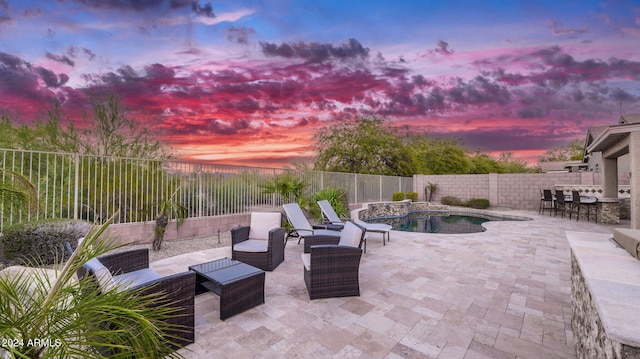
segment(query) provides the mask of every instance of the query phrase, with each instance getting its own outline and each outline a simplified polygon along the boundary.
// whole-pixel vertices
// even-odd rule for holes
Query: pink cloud
[[[625,83],[640,81],[640,62],[623,59],[576,58],[558,46],[454,53],[443,40],[437,48],[466,66],[474,76],[446,76],[430,77],[419,72],[408,63],[369,59],[360,43],[352,42],[342,45],[303,43],[262,46],[272,56],[260,60],[230,63],[215,62],[178,66],[156,63],[140,67],[125,65],[108,72],[85,74],[85,87],[68,87],[69,77],[62,71],[54,71],[49,67],[70,65],[74,58],[70,53],[47,56],[51,65],[35,66],[14,55],[0,53],[0,79],[11,86],[0,86],[0,107],[19,110],[31,117],[37,117],[45,103],[58,98],[66,112],[79,121],[79,113],[88,109],[87,94],[94,92],[115,93],[122,97],[123,104],[136,115],[154,118],[163,131],[165,139],[192,159],[219,152],[227,160],[236,155],[245,165],[252,161],[246,155],[228,150],[254,143],[257,149],[251,153],[256,163],[279,162],[283,153],[308,158],[313,135],[329,118],[349,118],[361,115],[388,117],[417,131],[426,130],[435,134],[453,134],[464,139],[470,146],[491,151],[542,151],[568,139],[584,135],[588,126],[612,121],[612,105],[623,100],[629,109],[640,108],[640,100],[632,89],[623,87]]]
[[[640,28],[632,27],[624,27],[620,29],[623,33],[634,36],[640,36]]]

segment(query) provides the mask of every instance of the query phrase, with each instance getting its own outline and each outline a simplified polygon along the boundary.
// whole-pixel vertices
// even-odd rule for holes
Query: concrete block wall
[[[556,184],[574,184],[578,185],[583,183],[592,184],[593,174],[562,172],[560,173],[538,173],[504,174],[462,175],[414,175],[414,191],[418,192],[420,200],[426,200],[424,187],[431,183],[436,183],[439,187],[432,201],[439,202],[443,196],[454,196],[462,200],[468,200],[472,198],[478,198],[489,199],[492,207],[504,207],[523,210],[538,210],[540,202],[540,189],[553,189]]]
[[[498,174],[498,199],[497,206],[523,210],[538,210],[540,203],[540,190],[547,189],[554,191],[556,184],[580,184],[581,180],[581,173],[546,173],[542,174],[534,173],[529,174],[525,173],[521,174]]]
[[[437,183],[438,189],[432,199],[435,202],[439,202],[443,196],[454,196],[463,200],[468,200],[472,198],[484,198],[488,199],[489,187],[489,174],[483,174],[479,175],[414,175],[414,191],[418,193],[420,201],[426,201],[424,188],[430,183]]]

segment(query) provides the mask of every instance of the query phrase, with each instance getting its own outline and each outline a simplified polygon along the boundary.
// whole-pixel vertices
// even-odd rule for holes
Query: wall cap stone
[[[638,321],[640,314],[640,262],[629,254],[612,240],[612,234],[567,231],[566,235],[572,252],[580,268],[604,329],[608,338],[625,345],[640,348],[640,339]]]

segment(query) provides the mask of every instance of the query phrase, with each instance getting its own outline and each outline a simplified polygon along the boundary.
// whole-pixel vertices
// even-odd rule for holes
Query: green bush
[[[485,209],[489,208],[490,204],[489,200],[485,199],[473,198],[466,202],[461,200],[456,197],[450,196],[445,196],[441,198],[441,203],[445,205],[455,206],[468,207],[476,209]]]
[[[395,201],[401,201],[405,199],[405,194],[402,192],[394,192],[392,196],[392,200]]]
[[[67,259],[69,255],[64,248],[64,243],[68,241],[74,242],[79,238],[85,236],[91,227],[89,222],[78,220],[50,220],[46,221],[30,222],[13,226],[6,229],[1,238],[3,260],[9,264],[43,264],[50,265]]]
[[[465,206],[465,202],[461,200],[456,197],[452,196],[444,196],[441,198],[441,202],[443,205],[458,206]]]
[[[315,207],[318,207],[318,214],[316,218],[321,221],[323,218],[317,202],[321,200],[325,200],[329,201],[329,202],[336,213],[340,218],[345,219],[349,218],[350,214],[346,192],[345,190],[337,188],[329,187],[317,192],[313,195],[314,203]]]
[[[467,204],[468,207],[476,209],[485,209],[489,208],[490,204],[489,200],[485,199],[473,198],[468,201]]]
[[[417,202],[418,200],[418,193],[416,192],[407,192],[406,194],[406,198],[411,200],[413,202]]]

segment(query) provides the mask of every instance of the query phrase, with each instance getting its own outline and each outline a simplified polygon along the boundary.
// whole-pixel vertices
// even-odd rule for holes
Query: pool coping
[[[364,221],[372,219],[385,219],[406,217],[414,213],[424,212],[443,213],[458,215],[462,215],[469,214],[490,220],[504,220],[527,221],[533,220],[533,218],[507,214],[490,210],[435,204],[428,202],[412,202],[409,200],[394,202],[379,202],[363,203],[362,208],[358,208],[351,211],[351,218],[354,219]],[[367,212],[375,211],[378,207],[376,206],[385,206],[385,212],[397,211],[392,215],[373,215],[369,216]]]

